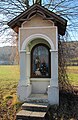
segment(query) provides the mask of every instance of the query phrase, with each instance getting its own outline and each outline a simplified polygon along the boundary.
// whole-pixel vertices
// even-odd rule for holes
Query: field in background
[[[16,92],[18,83],[20,76],[19,66],[17,65],[12,65],[14,66],[10,65],[5,65],[7,66],[3,65],[3,67],[1,64],[0,69],[0,120],[16,120],[16,114],[20,107],[22,103],[21,103],[18,101]],[[69,78],[72,85],[77,86],[78,84],[78,67],[76,66],[74,67],[68,67],[67,73],[68,73]]]
[[[18,109],[19,107],[20,109],[21,103],[18,101],[16,91],[18,83],[19,77],[19,72],[20,74],[19,70],[19,66],[17,65],[13,66],[15,65],[11,66],[13,65],[9,66],[11,65],[0,65],[0,120],[15,120],[16,118],[16,113]]]
[[[7,66],[3,65],[3,67],[1,64],[0,69],[0,90],[2,91],[3,95],[6,95],[11,94],[16,92],[16,88],[18,83],[19,77],[19,66],[17,65],[11,66],[13,65],[9,66],[11,65],[5,65]]]
[[[20,73],[19,70],[19,66],[17,65],[12,65],[14,66],[10,65],[4,65],[2,66],[1,64],[0,69],[0,91],[2,91],[2,93],[4,96],[9,95],[17,92],[16,91],[16,90],[20,75],[18,74]],[[72,85],[77,86],[78,84],[78,66],[69,66],[68,68],[67,66],[67,71],[70,82]]]
[[[10,92],[15,92],[16,90],[17,85],[20,77],[19,72],[20,74],[19,70],[19,66],[17,65],[4,65],[2,66],[1,64],[0,69],[0,90],[2,90],[4,95],[7,94],[12,93]],[[78,85],[78,66],[70,66],[68,67],[67,68],[67,73],[71,84],[74,85]]]
[[[78,66],[70,66],[68,67],[67,68],[67,72],[70,83],[74,86],[78,86]]]

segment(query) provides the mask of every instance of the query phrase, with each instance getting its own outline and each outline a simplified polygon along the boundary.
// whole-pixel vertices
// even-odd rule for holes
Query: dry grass
[[[16,113],[20,107],[21,105],[22,104],[18,101],[17,97],[16,92],[18,81],[20,76],[19,75],[19,66],[17,65],[13,66],[0,66],[0,120],[15,120],[16,118]],[[61,98],[60,101],[61,99],[60,105],[58,110],[60,111],[58,112],[57,111],[57,115],[59,113],[60,118],[59,116],[57,119],[58,120],[76,120],[78,119],[77,116],[76,111],[77,113],[78,107],[78,101],[76,101],[74,102],[71,96],[69,99],[65,94],[64,96],[60,95],[63,96],[59,98]],[[68,72],[67,70],[71,84],[76,85],[78,85],[78,67],[68,67]],[[57,118],[51,118],[51,120],[57,120],[55,119]],[[52,108],[50,111],[51,115],[52,113]],[[70,110],[70,113],[67,114],[67,112],[69,112],[68,109]],[[67,119],[66,115],[67,117],[69,114],[69,116]],[[52,115],[50,116],[52,117]],[[75,118],[74,116],[75,114]],[[55,116],[55,113],[54,114]],[[66,116],[66,119],[65,118]]]
[[[16,91],[19,78],[19,66],[0,66],[0,120],[15,120],[16,118],[16,113],[18,109],[21,104],[18,100],[17,98]]]
[[[78,120],[78,96],[70,93],[67,93],[64,91],[65,92],[61,91],[60,94],[60,101],[59,106],[53,105],[55,106],[50,106],[50,107],[47,114],[46,119],[47,120]]]

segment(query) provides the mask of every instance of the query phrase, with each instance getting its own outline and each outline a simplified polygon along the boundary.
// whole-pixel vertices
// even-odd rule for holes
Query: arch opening
[[[55,49],[54,46],[53,41],[47,36],[43,34],[34,34],[25,39],[22,45],[21,50],[25,50],[30,42],[36,39],[42,39],[47,42],[50,46],[50,47],[53,51]]]
[[[31,77],[34,78],[50,78],[51,74],[51,70],[50,65],[51,67],[50,60],[50,49],[47,45],[43,43],[38,43],[40,44],[37,44],[32,48],[31,53]]]

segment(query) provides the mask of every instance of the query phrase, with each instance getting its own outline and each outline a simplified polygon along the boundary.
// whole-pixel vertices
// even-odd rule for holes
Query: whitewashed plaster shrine
[[[66,25],[67,21],[65,19],[61,18],[54,13],[53,13],[50,11],[37,4],[35,4],[16,18],[7,24],[16,31],[19,35],[19,45],[20,63],[20,79],[18,85],[18,91],[17,89],[18,96],[21,101],[26,101],[28,97],[32,94],[47,94],[48,96],[48,103],[53,105],[54,104],[60,105],[59,104],[59,94],[58,75],[58,34],[64,35],[65,33]]]

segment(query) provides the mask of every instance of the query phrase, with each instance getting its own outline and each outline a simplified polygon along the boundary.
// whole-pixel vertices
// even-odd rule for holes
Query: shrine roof
[[[67,22],[67,20],[61,17],[55,13],[51,11],[46,8],[43,8],[45,7],[38,5],[40,4],[34,4],[34,5],[27,9],[19,15],[13,19],[9,22],[6,24],[16,32],[18,33],[19,27],[21,27],[21,24],[25,21],[31,20],[30,19],[31,17],[38,13],[39,14],[43,17],[44,20],[50,20],[54,22],[55,26],[58,26],[58,32],[60,35],[64,35],[66,30]]]

